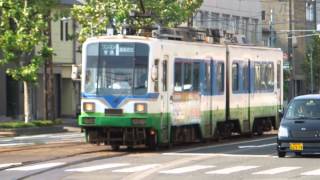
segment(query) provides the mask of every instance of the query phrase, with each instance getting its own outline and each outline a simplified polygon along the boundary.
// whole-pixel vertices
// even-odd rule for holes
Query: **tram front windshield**
[[[146,94],[147,90],[148,61],[149,49],[148,45],[140,43],[108,43],[104,42],[102,43],[92,43],[87,46],[86,67],[85,81],[84,88],[85,93],[91,94],[95,94],[99,96],[104,96],[113,95],[117,96],[140,95]]]

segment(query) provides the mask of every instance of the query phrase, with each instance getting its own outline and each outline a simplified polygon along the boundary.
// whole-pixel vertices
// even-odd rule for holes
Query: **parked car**
[[[287,152],[292,152],[297,155],[301,155],[303,153],[320,153],[320,94],[316,95],[306,95],[295,97],[289,104],[287,108],[281,121],[278,133],[277,149],[279,157],[285,157]]]

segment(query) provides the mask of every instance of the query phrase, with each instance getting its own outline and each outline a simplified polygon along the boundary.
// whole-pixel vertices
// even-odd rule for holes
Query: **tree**
[[[310,92],[312,93],[316,92],[320,92],[320,38],[319,36],[315,36],[312,41],[306,52],[306,57],[303,64],[302,63],[302,67],[306,75],[307,83],[308,84],[310,88]],[[311,75],[313,79],[313,91],[315,92],[311,92]],[[311,70],[312,67],[312,72]]]
[[[23,81],[24,93],[24,119],[27,123],[31,118],[31,101],[30,90],[33,84],[37,82],[38,73],[44,61],[52,56],[53,50],[48,44],[48,23],[51,18],[50,14],[50,9],[56,4],[56,0],[0,0],[0,65],[4,65],[11,64],[6,70],[6,73],[14,79],[19,81]],[[39,50],[36,53],[36,46]]]
[[[140,0],[86,0],[83,5],[74,5],[72,9],[72,17],[82,26],[79,35],[79,41],[84,42],[87,37],[92,36],[101,35],[106,33],[106,27],[109,25],[113,25],[118,31],[126,24],[134,29],[149,28],[157,24],[167,27],[173,27],[187,21],[187,20],[200,5],[202,4],[203,0],[150,0],[146,1]]]

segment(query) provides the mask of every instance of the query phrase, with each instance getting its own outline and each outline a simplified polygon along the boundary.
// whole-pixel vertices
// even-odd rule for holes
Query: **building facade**
[[[55,54],[53,57],[53,72],[54,80],[53,85],[54,91],[55,117],[75,117],[79,108],[80,92],[80,82],[74,81],[71,79],[72,65],[77,64],[81,64],[81,55],[77,50],[79,46],[74,38],[72,38],[76,31],[77,27],[74,21],[68,17],[62,17],[59,19],[51,22],[51,31],[52,45]],[[23,90],[22,83],[14,80],[5,74],[6,67],[2,67],[0,70],[0,98],[2,102],[0,105],[0,119],[23,119]],[[43,69],[41,69],[39,73],[38,82],[32,89],[33,118],[38,119],[42,119],[44,116],[44,82]],[[73,4],[80,3],[80,0],[60,0],[60,4],[56,9],[52,10],[52,14],[62,14],[69,11]]]
[[[298,95],[309,93],[311,92],[310,88],[310,84],[308,80],[308,75],[303,68],[303,65],[307,55],[310,51],[310,45],[312,41],[312,36],[313,32],[316,28],[317,14],[319,7],[317,7],[317,0],[272,0],[266,1],[261,0],[262,12],[265,15],[263,21],[263,38],[266,43],[265,44],[272,47],[277,47],[282,49],[284,53],[284,69],[287,74],[286,84],[288,93],[287,98],[291,98]],[[292,33],[292,46],[290,46],[289,34]],[[291,31],[290,31],[290,22],[291,24]],[[290,1],[291,1],[291,9],[290,6]]]
[[[204,1],[199,10],[195,14],[193,20],[193,27],[200,29],[211,29],[219,31],[219,36],[226,39],[231,38],[236,38],[238,43],[255,44],[262,45],[261,22],[261,3],[258,1],[229,0],[204,0]]]

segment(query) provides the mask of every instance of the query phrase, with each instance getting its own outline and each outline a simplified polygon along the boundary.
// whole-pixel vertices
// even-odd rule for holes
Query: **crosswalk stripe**
[[[316,170],[305,172],[300,175],[313,176],[320,175],[320,169],[316,169]]]
[[[8,163],[6,164],[0,164],[0,168],[6,168],[12,166],[20,165],[23,163]]]
[[[171,170],[161,171],[158,173],[169,174],[180,174],[184,173],[193,172],[199,170],[210,168],[212,168],[216,166],[204,165],[192,165],[194,166],[189,166],[173,169]]]
[[[55,163],[48,163],[42,164],[32,165],[19,167],[7,169],[6,171],[24,171],[37,170],[49,168],[59,166],[65,164],[64,162],[57,162]]]
[[[206,174],[231,174],[231,173],[243,171],[256,168],[260,166],[234,166],[236,167],[232,167],[218,170],[206,172]]]
[[[113,163],[111,164],[105,164],[93,166],[79,168],[69,169],[68,169],[64,171],[73,172],[89,172],[96,171],[104,169],[108,169],[120,167],[127,166],[131,164],[123,163]]]
[[[275,168],[263,171],[252,173],[252,174],[256,175],[260,174],[263,175],[261,174],[268,175],[272,175],[286,172],[294,170],[301,168],[302,167],[278,167],[280,168]]]
[[[111,171],[113,172],[126,172],[128,173],[139,172],[150,169],[160,166],[159,164],[148,164],[150,165],[145,165],[137,166],[129,168],[120,169],[116,170]]]

